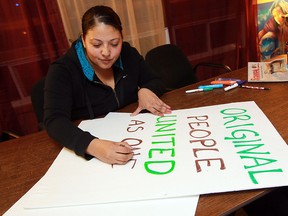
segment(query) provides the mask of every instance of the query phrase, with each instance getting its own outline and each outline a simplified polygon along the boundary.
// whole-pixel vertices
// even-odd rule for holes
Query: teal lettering
[[[242,114],[247,112],[247,110],[240,108],[229,108],[222,110],[219,112],[225,115],[237,115]]]
[[[234,145],[236,143],[250,143],[262,141],[262,139],[259,139],[255,140],[235,140],[233,141]]]
[[[228,129],[233,128],[245,127],[250,126],[254,126],[254,124],[252,123],[248,123],[248,124],[234,125],[225,127]]]
[[[254,184],[258,184],[258,180],[259,179],[255,178],[260,176],[260,174],[269,173],[284,172],[281,168],[270,169],[265,167],[277,163],[277,160],[270,158],[266,158],[262,155],[270,155],[270,151],[263,151],[262,149],[265,145],[260,138],[255,138],[260,136],[260,134],[254,130],[250,130],[247,128],[253,128],[254,126],[253,122],[242,123],[251,119],[251,117],[246,114],[247,110],[239,108],[231,108],[220,111],[224,116],[225,123],[226,129],[232,130],[229,136],[224,137],[225,140],[232,141],[234,147],[238,149],[237,155],[238,153],[242,161],[245,161],[244,166],[248,173],[249,177]],[[256,157],[256,155],[260,155],[263,157]],[[249,170],[254,168],[259,170]]]
[[[239,154],[270,154],[270,152],[261,152],[257,151],[255,152],[254,150],[262,147],[263,146],[265,145],[263,144],[252,144],[248,145],[234,145],[236,148],[241,147],[248,147],[248,148],[241,151],[236,152]]]
[[[250,119],[251,117],[248,115],[240,115],[247,112],[247,110],[238,108],[227,108],[229,109],[225,109],[219,112],[225,115],[229,115],[222,118],[224,119],[228,119],[229,121],[225,122],[224,125],[229,124],[238,120],[243,120],[245,121]],[[231,120],[229,120],[230,118]]]
[[[255,131],[246,129],[241,129],[243,130],[236,130],[231,132],[231,136],[233,137],[227,137],[223,138],[226,140],[241,139],[245,139],[246,138],[248,133],[252,133],[252,135],[257,136],[259,136],[259,133]],[[245,132],[247,133],[244,133]]]
[[[251,117],[248,115],[241,115],[239,116],[227,116],[222,118],[225,119],[231,119],[231,120],[224,123],[224,125],[229,124],[238,120],[243,120],[245,121],[250,119]]]

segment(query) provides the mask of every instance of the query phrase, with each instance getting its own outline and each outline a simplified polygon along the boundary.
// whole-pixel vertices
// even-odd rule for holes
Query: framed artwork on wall
[[[288,53],[288,0],[257,0],[257,28],[258,40],[257,42],[258,46],[257,50],[260,61],[263,61],[275,57],[275,56]]]

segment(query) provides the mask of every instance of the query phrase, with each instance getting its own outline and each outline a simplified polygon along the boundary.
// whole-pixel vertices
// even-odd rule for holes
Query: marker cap
[[[202,89],[205,88],[223,88],[223,84],[214,84],[210,85],[206,85],[200,86],[198,88]]]
[[[214,89],[211,87],[205,87],[201,89],[203,89],[203,91],[210,91]]]
[[[204,87],[206,88],[202,88],[187,90],[186,93],[192,93],[196,92],[209,91],[213,90],[213,88],[209,87]]]

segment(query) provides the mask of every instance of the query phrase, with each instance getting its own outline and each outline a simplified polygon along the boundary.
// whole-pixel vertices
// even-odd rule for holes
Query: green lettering
[[[148,161],[144,163],[145,170],[149,173],[157,175],[160,175],[167,174],[173,171],[175,166],[175,161],[171,160],[167,160],[169,161]],[[161,170],[159,169],[163,169],[163,164],[167,164],[168,166],[166,170]],[[151,167],[149,166],[154,165],[154,169],[149,168]],[[157,171],[157,165],[161,165],[158,167],[159,171],[158,169]]]
[[[283,170],[281,169],[272,169],[274,170],[270,170],[254,171],[248,171],[249,176],[252,181],[254,184],[258,184],[258,180],[257,182],[255,175],[258,174],[272,172],[283,172]]]
[[[170,121],[175,122],[176,122],[176,119],[174,119],[178,116],[174,115],[164,115],[166,116],[161,116],[156,119],[156,124],[162,122],[172,122]],[[169,121],[169,118],[173,118],[171,119]]]
[[[277,161],[278,160],[266,158],[253,157],[247,156],[240,156],[241,159],[252,159],[254,161],[255,165],[249,166],[244,165],[246,166],[244,166],[246,170],[247,169],[252,168],[265,165],[273,163]]]
[[[174,145],[175,147],[175,137],[171,137],[171,139],[170,140],[166,140],[166,141],[161,139],[161,141],[152,141],[152,144],[166,144],[171,143],[173,147]]]
[[[177,129],[174,127],[169,129],[169,127],[171,127],[175,125],[177,123],[169,123],[165,124],[156,124],[157,127],[161,127],[159,128],[154,132],[160,132],[173,131]]]
[[[175,155],[175,150],[173,149],[166,149],[156,148],[152,148],[154,149],[150,149],[148,154],[149,158],[150,158],[154,157],[152,155],[152,153],[157,152],[159,152],[159,154],[162,154],[167,151],[167,152],[170,151],[171,151],[171,152],[170,156],[174,157]]]
[[[152,135],[152,137],[157,137],[170,136],[175,136],[175,133],[170,133],[172,134],[162,134]]]

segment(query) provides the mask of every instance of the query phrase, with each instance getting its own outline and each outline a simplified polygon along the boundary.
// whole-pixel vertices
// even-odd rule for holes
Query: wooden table
[[[0,143],[0,212],[1,216],[5,212],[21,197],[44,175],[60,151],[62,147],[47,136],[46,130],[38,133],[33,134],[9,141]],[[180,109],[214,105],[232,102],[255,101],[272,123],[286,142],[288,142],[288,129],[287,125],[288,119],[288,83],[250,83],[253,85],[269,87],[272,90],[257,90],[238,88],[226,92],[222,89],[214,89],[213,91],[185,94],[185,90],[196,88],[200,85],[208,85],[213,78],[183,88],[172,91],[164,95],[162,99],[175,110]],[[197,208],[196,215],[226,215],[262,196],[271,191],[266,189],[264,190],[257,190],[201,195]],[[240,69],[220,76],[222,77],[230,77],[244,79],[247,77],[247,68]],[[137,104],[132,104],[119,111],[130,112],[134,110]]]

